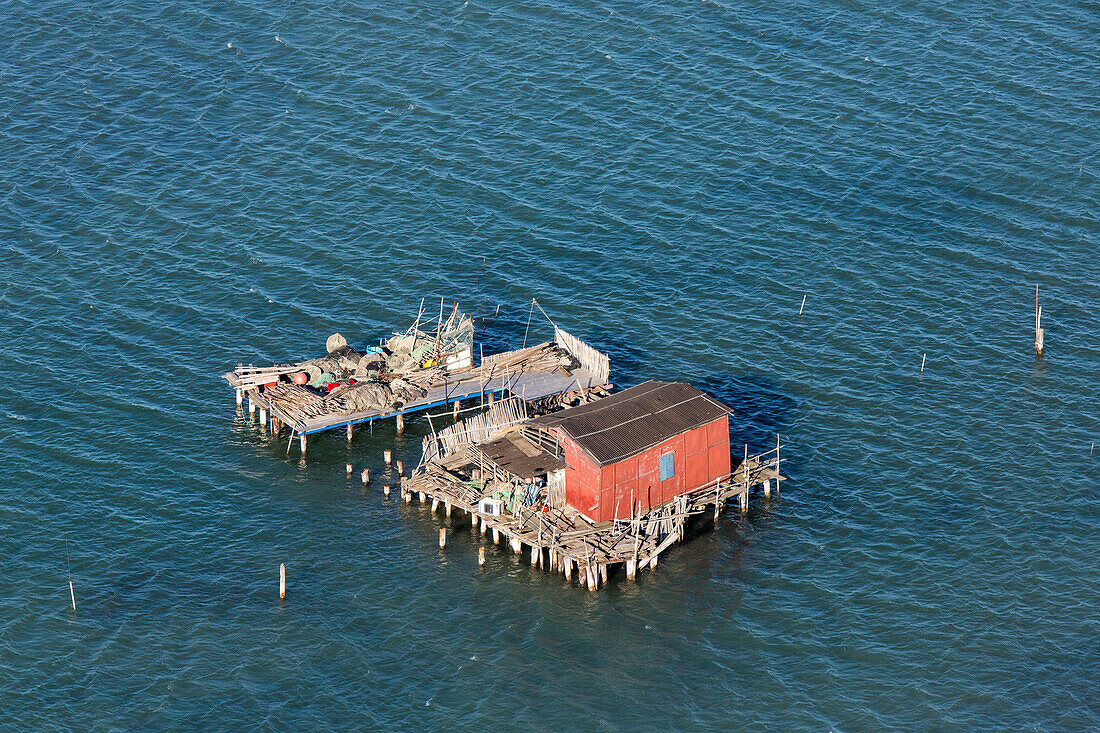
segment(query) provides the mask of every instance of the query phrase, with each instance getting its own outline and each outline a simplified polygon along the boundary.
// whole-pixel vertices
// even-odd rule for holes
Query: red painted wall
[[[559,433],[566,463],[566,501],[587,517],[597,522],[630,517],[632,498],[636,509],[645,510],[670,501],[677,495],[700,487],[730,474],[731,465],[728,417],[724,416],[712,422],[674,437],[642,453],[603,467],[595,466],[568,436]],[[659,457],[671,452],[674,456],[675,475],[662,482],[659,478]]]

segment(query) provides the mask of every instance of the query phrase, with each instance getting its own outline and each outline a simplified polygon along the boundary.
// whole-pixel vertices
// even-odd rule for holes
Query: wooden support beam
[[[307,436],[303,434],[299,436],[300,449],[302,457],[305,457],[307,449]]]
[[[403,433],[405,429],[405,423],[404,414],[399,413],[396,417],[396,432],[399,434]]]

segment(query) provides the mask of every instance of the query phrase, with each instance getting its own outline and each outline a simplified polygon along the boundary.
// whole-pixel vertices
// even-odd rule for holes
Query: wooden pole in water
[[[399,434],[404,432],[405,427],[404,414],[400,412],[396,417],[396,430]]]
[[[307,448],[307,437],[304,433],[299,436],[300,448],[302,457],[305,457]]]
[[[390,485],[386,484],[385,484],[383,488],[383,492],[385,497],[389,497],[391,489]]]
[[[350,477],[353,473],[353,464],[349,462],[347,463],[346,464],[346,475]]]
[[[484,546],[480,546],[478,556],[478,563],[479,567],[484,567],[486,560],[486,550]]]
[[[798,315],[800,316],[802,315],[807,296],[804,294]]]
[[[244,395],[244,391],[240,388],[236,388],[236,403],[237,407],[241,407],[243,403]]]
[[[1039,286],[1037,283],[1036,288],[1035,333],[1035,350],[1037,356],[1042,356],[1044,349],[1044,333],[1041,324],[1041,306],[1039,306]]]
[[[68,543],[66,538],[66,556],[67,562],[68,580],[70,588],[72,607],[73,611],[76,611],[75,594],[73,583],[71,577],[71,566]]]
[[[363,486],[369,486],[369,469],[363,469],[361,473],[361,479]]]
[[[441,527],[439,531],[439,548],[444,549],[446,545],[446,537],[447,531],[445,527]]]
[[[920,369],[920,374],[923,374],[924,366],[925,368],[926,357],[926,353],[922,354],[922,361]]]
[[[284,600],[286,593],[286,582],[285,563],[280,563],[280,581],[279,596],[280,600]]]
[[[777,497],[779,495],[781,476],[781,464],[780,455],[781,441],[780,434],[777,433],[776,466],[776,482],[775,484]]]
[[[349,422],[346,427],[346,433],[347,441],[352,443],[353,437],[353,425]]]
[[[392,453],[391,449],[384,449],[384,461],[386,466],[390,466],[392,463]]]

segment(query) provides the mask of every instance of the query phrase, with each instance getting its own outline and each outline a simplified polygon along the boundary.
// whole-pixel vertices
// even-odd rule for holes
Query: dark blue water
[[[1093,3],[473,3],[416,6],[39,2],[0,4],[0,244],[2,248],[0,461],[0,721],[5,729],[558,730],[1082,730],[1100,727],[1100,503],[1097,476],[1100,266],[1100,9]],[[492,349],[520,344],[532,296],[562,325],[610,354],[617,384],[656,378],[692,380],[734,406],[734,443],[763,451],[782,433],[790,477],[779,499],[671,551],[654,573],[593,595],[495,550],[479,573],[475,538],[460,529],[444,554],[435,549],[439,517],[381,498],[381,449],[396,444],[392,426],[313,440],[307,462],[250,428],[217,376],[235,364],[314,356],[334,330],[359,343],[406,325],[425,296],[500,315],[480,327]],[[1043,301],[1048,354],[1039,362],[1031,351],[1035,284]],[[427,424],[413,420],[396,450],[414,461]],[[378,476],[368,492],[344,476],[345,460]],[[69,608],[64,541],[69,540],[78,611]],[[288,564],[288,599],[277,602],[278,563]]]

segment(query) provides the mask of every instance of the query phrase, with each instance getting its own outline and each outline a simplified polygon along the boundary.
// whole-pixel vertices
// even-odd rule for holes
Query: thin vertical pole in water
[[[526,343],[528,336],[530,324],[531,319],[533,315],[533,310],[535,302],[534,298],[532,298],[531,306],[529,312],[529,316],[526,329],[522,348],[526,348]]]
[[[798,315],[800,316],[802,315],[807,296],[805,295],[804,294]]]
[[[1039,304],[1039,285],[1036,285],[1036,302],[1035,329],[1036,333],[1035,340],[1035,350],[1037,356],[1042,356],[1044,349],[1044,332],[1041,326],[1041,314],[1042,310]]]
[[[280,600],[285,600],[286,588],[286,582],[285,563],[280,563],[280,581],[279,596]]]
[[[781,470],[780,451],[781,443],[780,434],[777,433],[777,446],[776,453],[777,451],[776,464],[776,494],[779,495],[781,476]]]
[[[73,610],[76,610],[74,586],[71,577],[71,566],[68,543],[66,538],[66,553],[68,577],[69,582],[72,606]]]
[[[920,374],[923,374],[923,370],[924,370],[926,358],[926,354],[925,352],[922,356],[922,361],[920,369]]]

